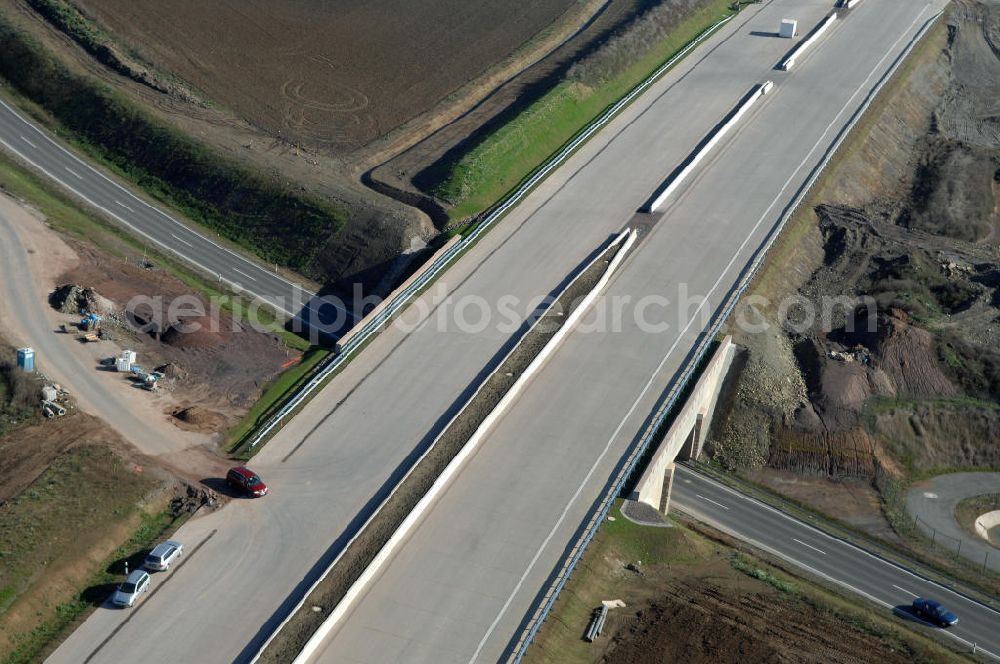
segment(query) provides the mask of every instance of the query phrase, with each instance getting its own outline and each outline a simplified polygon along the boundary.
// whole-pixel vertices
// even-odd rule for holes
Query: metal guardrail
[[[604,496],[586,523],[583,532],[564,559],[562,567],[557,571],[549,588],[536,604],[537,608],[525,627],[508,660],[512,664],[520,664],[539,629],[549,615],[557,599],[628,479],[635,472],[637,464],[683,393],[697,367],[703,362],[712,342],[759,270],[764,257],[823,171],[887,82],[889,81],[909,54],[943,12],[939,12],[928,20],[913,38],[840,132],[820,163],[813,170],[810,176],[790,203],[746,270],[738,286],[731,294],[700,341],[695,352],[667,393],[667,399],[655,414],[654,419],[632,451],[622,469],[612,481]]]
[[[434,264],[378,314],[364,325],[337,354],[324,364],[296,395],[271,416],[250,440],[247,448],[252,451],[319,388],[363,345],[401,310],[459,255],[474,244],[482,235],[584,143],[694,48],[735,16],[731,15],[715,23],[700,34],[582,131],[486,216],[471,233],[436,260]]]

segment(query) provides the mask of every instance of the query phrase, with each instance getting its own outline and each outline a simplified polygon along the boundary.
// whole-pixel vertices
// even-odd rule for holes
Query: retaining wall
[[[980,515],[974,522],[975,529],[977,534],[984,539],[989,540],[989,531],[994,528],[1000,526],[1000,510],[996,510]]]
[[[674,464],[677,457],[695,459],[700,455],[706,434],[712,420],[720,390],[736,350],[731,338],[727,336],[720,345],[664,436],[648,466],[631,494],[630,498],[647,504],[664,513],[668,511]]]

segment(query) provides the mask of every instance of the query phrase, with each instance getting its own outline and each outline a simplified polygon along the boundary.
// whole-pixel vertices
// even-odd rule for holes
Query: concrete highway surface
[[[1000,613],[970,598],[910,572],[892,563],[869,553],[703,476],[684,466],[680,466],[675,477],[672,500],[675,507],[706,523],[782,558],[791,563],[863,596],[902,619],[914,622],[929,630],[942,633],[957,641],[971,652],[974,644],[980,654],[1000,660]],[[909,612],[909,606],[916,596],[937,599],[959,617],[959,623],[946,631],[925,623]]]
[[[830,10],[830,4],[819,2],[773,2],[741,20],[728,37],[715,40],[689,75],[681,77],[607,146],[548,203],[581,214],[597,188],[606,193],[628,190],[635,210],[656,187],[649,170],[662,178],[680,163],[701,136],[685,130],[699,113],[717,121],[721,115],[699,107],[701,102],[727,95],[732,105],[756,82],[773,78],[775,86],[657,218],[635,217],[645,235],[606,290],[603,300],[524,391],[370,588],[323,646],[318,662],[492,662],[505,659],[538,595],[627,450],[643,432],[662,395],[727,294],[803,183],[868,94],[943,3],[882,0],[862,5],[834,27],[790,74],[772,71],[789,42],[753,35],[775,29],[781,17],[792,16],[808,27]],[[621,310],[621,329],[601,328],[601,311],[607,324]]]
[[[812,0],[773,0],[747,9],[656,84],[546,180],[424,294],[400,323],[384,331],[250,463],[273,489],[263,500],[241,500],[187,523],[175,536],[187,546],[183,565],[153,579],[153,591],[130,611],[98,610],[49,658],[53,662],[106,662],[247,661],[357,527],[516,338],[538,299],[552,292],[612,235],[632,222],[636,210],[750,87],[767,77],[779,84],[679,193],[662,218],[641,217],[645,235],[607,296],[659,293],[676,302],[678,284],[686,282],[697,304],[680,317],[664,306],[649,309],[672,326],[662,334],[638,335],[627,317],[621,333],[573,334],[468,466],[325,651],[323,661],[490,661],[502,653],[537,591],[624,449],[695,341],[704,324],[678,325],[703,301],[701,311],[712,310],[838,130],[913,34],[943,3],[903,0],[865,2],[789,74],[771,71],[789,42],[750,33],[775,30],[780,18],[793,15],[805,25],[830,11],[829,3]],[[487,325],[464,324],[480,320],[479,302],[494,306],[503,300],[516,302],[512,317],[496,315]],[[404,578],[408,569],[414,575],[394,597],[386,579]],[[421,545],[439,536],[445,557]],[[414,312],[431,313],[420,323]],[[453,497],[471,496],[464,506]]]
[[[177,256],[224,283],[228,287],[262,300],[289,317],[298,315],[314,294],[274,272],[204,236],[158,208],[145,202],[95,167],[84,161],[4,101],[0,100],[0,144],[69,191],[114,219],[140,237],[168,253]]]

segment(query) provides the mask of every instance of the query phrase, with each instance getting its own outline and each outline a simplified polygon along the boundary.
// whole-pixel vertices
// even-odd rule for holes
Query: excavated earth
[[[1000,245],[1000,3],[960,0],[951,5],[943,26],[931,32],[875,109],[875,116],[811,195],[811,205],[792,222],[795,238],[780,244],[749,293],[766,297],[769,304],[742,302],[745,319],[770,323],[767,333],[748,333],[731,324],[737,342],[745,348],[744,367],[727,402],[728,416],[711,432],[711,454],[726,466],[750,471],[753,478],[782,492],[794,485],[793,497],[823,509],[823,494],[846,484],[859,486],[869,513],[855,515],[859,524],[883,535],[886,529],[874,496],[885,479],[947,467],[985,467],[1000,464],[1000,450],[994,443],[1000,423]],[[791,295],[813,306],[818,315],[811,325],[800,305],[780,320],[778,302]],[[811,488],[791,478],[826,478]]]

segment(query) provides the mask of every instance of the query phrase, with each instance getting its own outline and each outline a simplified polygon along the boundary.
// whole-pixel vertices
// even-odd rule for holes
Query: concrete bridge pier
[[[629,498],[650,506],[664,514],[668,513],[676,459],[685,460],[697,459],[701,454],[708,429],[711,424],[720,391],[736,349],[728,335],[721,343],[654,453],[652,458]]]

